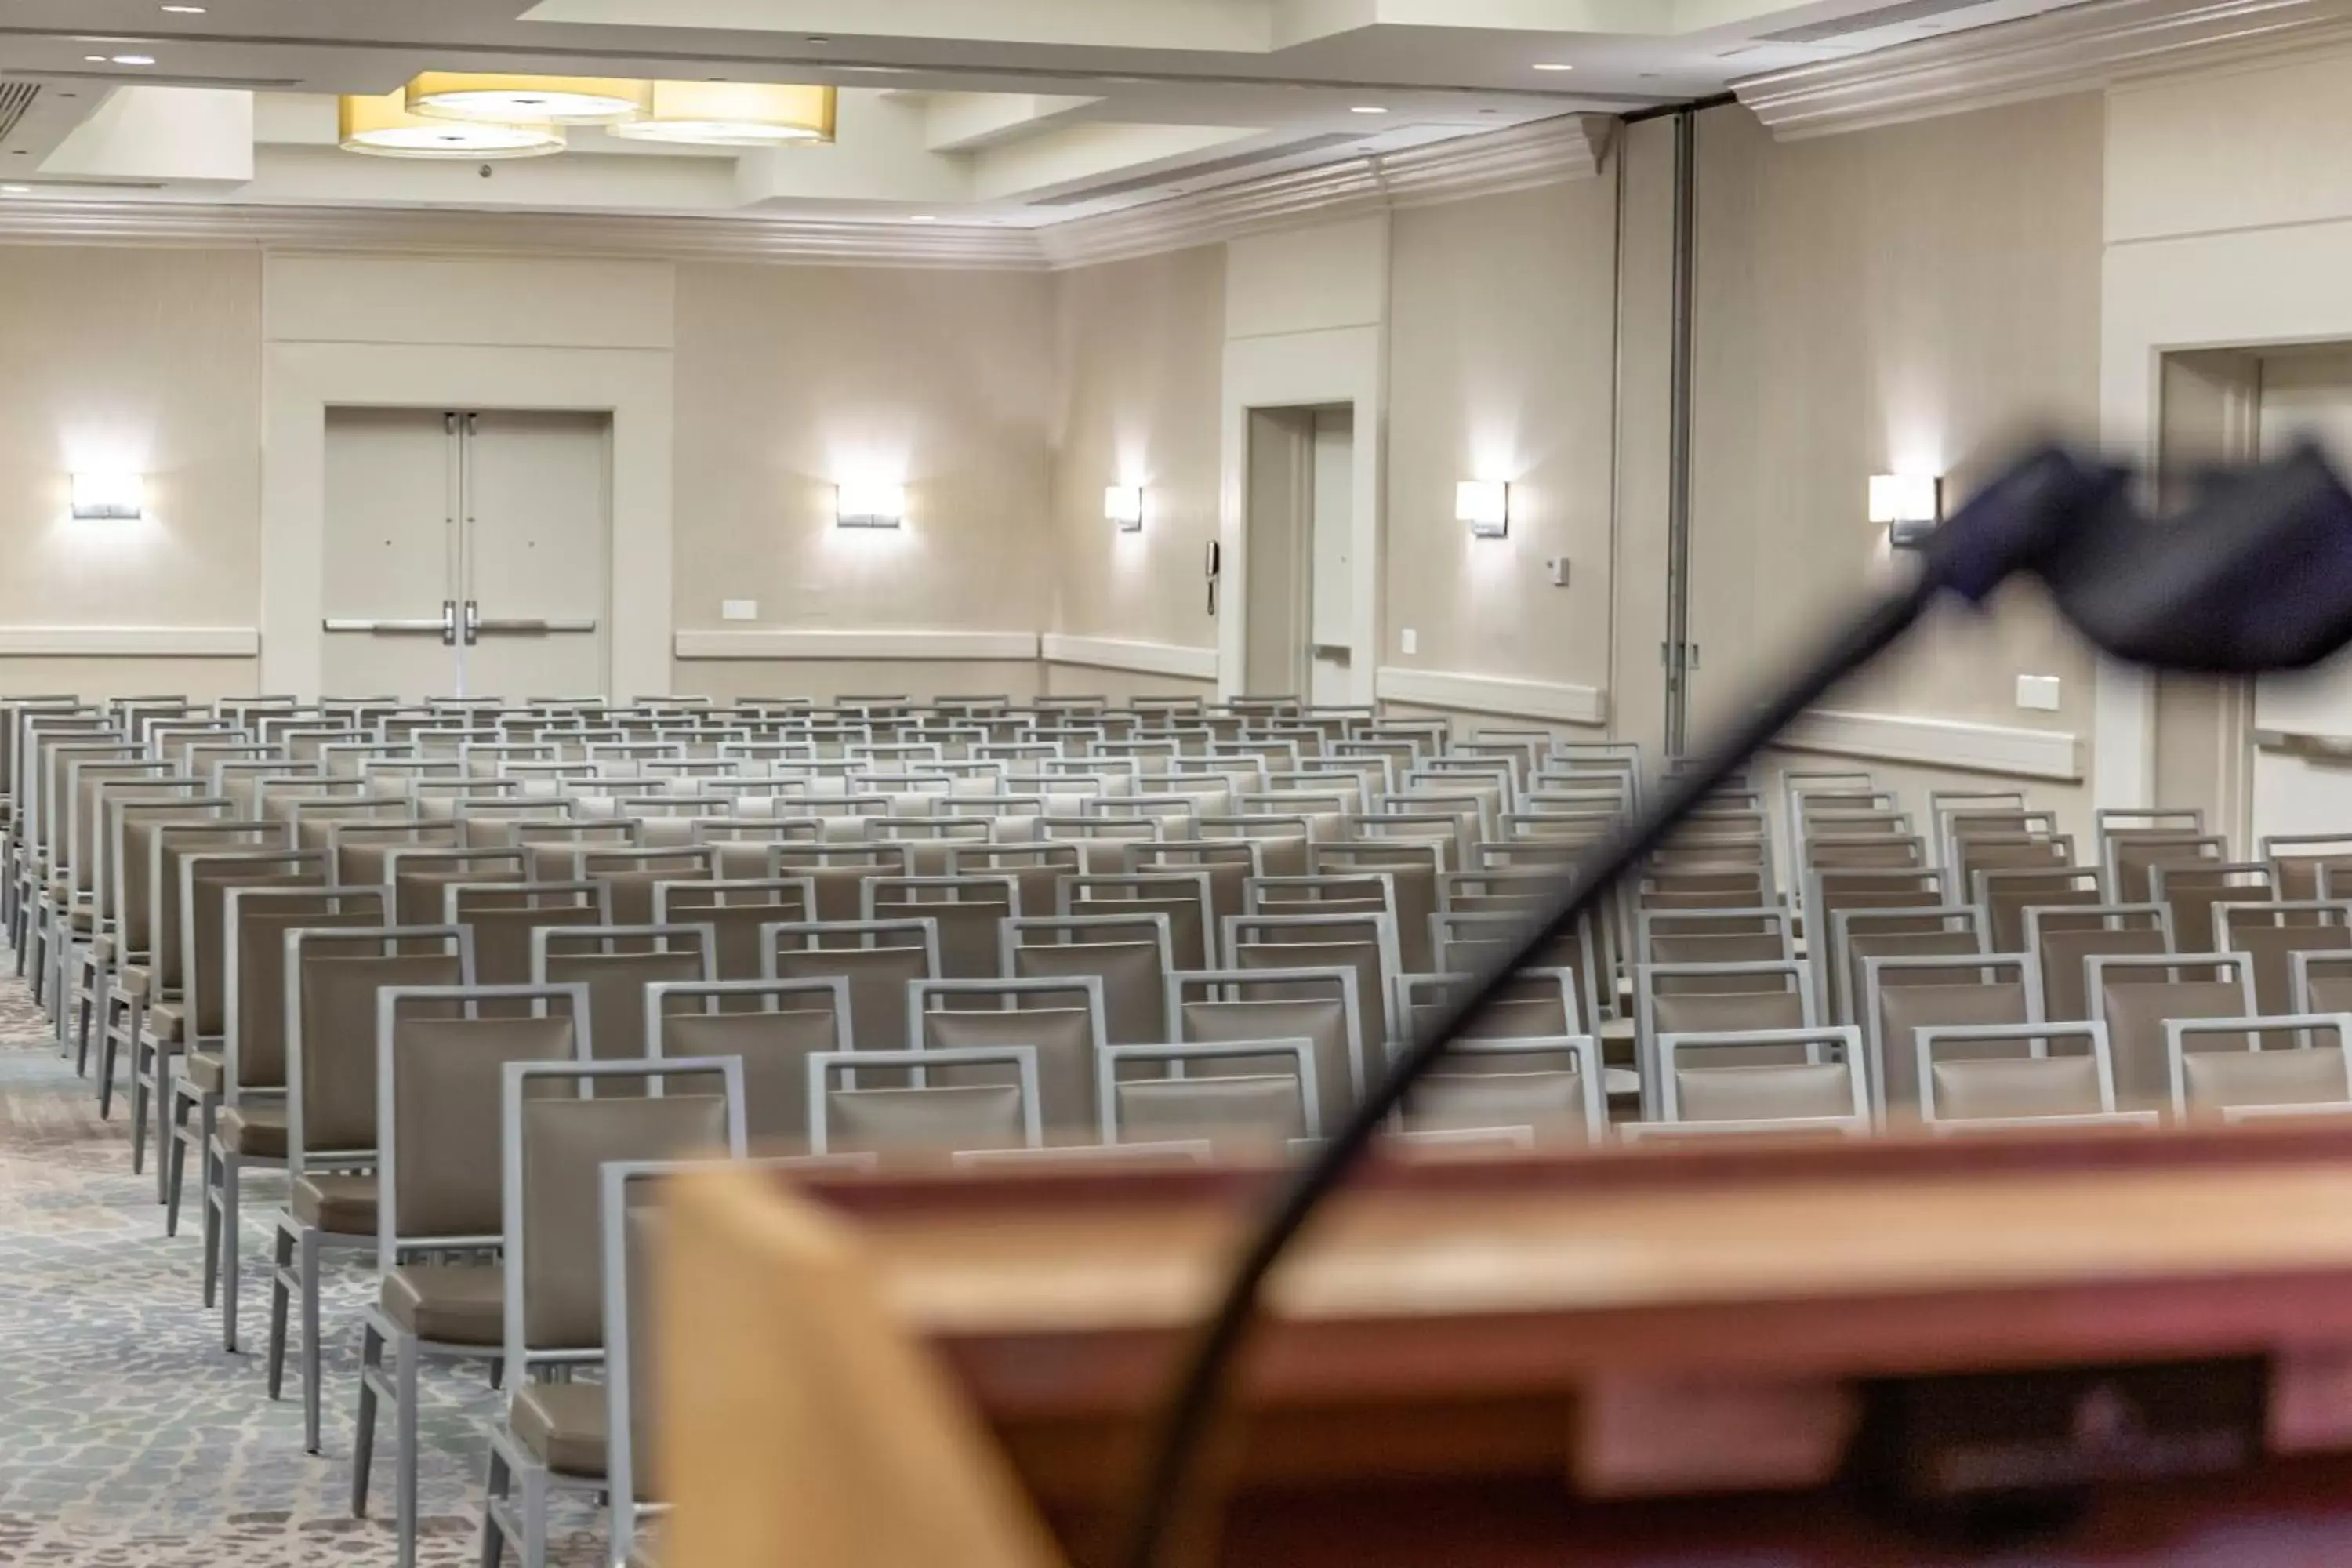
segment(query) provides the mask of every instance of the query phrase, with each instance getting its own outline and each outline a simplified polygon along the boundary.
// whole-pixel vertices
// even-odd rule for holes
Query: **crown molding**
[[[1823,135],[2074,92],[2099,89],[2133,78],[2224,65],[2352,39],[2352,6],[2344,0],[2095,0],[2022,20],[1980,27],[1843,59],[1768,73],[1732,84],[1739,100],[1781,140]]]
[[[1607,116],[1573,114],[1391,153],[1365,156],[1264,176],[1100,216],[1072,220],[1036,231],[1047,264],[1061,269],[1217,242],[1297,225],[1511,191],[1595,175],[1616,122]]]
[[[519,213],[441,208],[238,205],[231,202],[34,198],[0,204],[0,243],[207,247],[428,253],[538,254],[615,258],[1031,270],[1077,266],[1205,244],[1302,223],[1504,192],[1595,174],[1614,122],[1606,116],[1569,115],[1489,133],[1273,174],[1122,211],[1036,228],[948,223],[931,225],[737,215]]]
[[[436,253],[543,253],[623,258],[1034,270],[1045,263],[1032,231],[993,226],[856,222],[736,216],[529,214],[425,208],[238,205],[232,203],[30,199],[0,204],[0,243],[217,247]]]

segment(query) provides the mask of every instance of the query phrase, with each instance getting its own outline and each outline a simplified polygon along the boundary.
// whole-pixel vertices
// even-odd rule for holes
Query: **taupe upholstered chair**
[[[1381,1039],[1393,1037],[1393,1021],[1387,1016],[1394,978],[1402,973],[1394,924],[1385,913],[1339,916],[1237,915],[1223,921],[1220,944],[1233,969],[1265,969],[1345,966],[1357,975],[1359,1014]],[[1338,1086],[1325,1085],[1327,1100]]]
[[[809,1131],[805,1062],[811,1053],[850,1049],[852,1008],[849,980],[835,976],[812,979],[655,983],[646,988],[644,1028],[651,1057],[739,1058],[743,1063],[746,1132],[755,1142],[803,1146]]]
[[[165,1235],[176,1235],[187,1152],[193,1147],[201,1163],[200,1186],[210,1182],[211,1150],[217,1133],[226,1146],[255,1156],[276,1157],[282,1152],[282,1124],[259,1108],[222,1116],[228,984],[228,892],[235,887],[318,889],[326,885],[328,873],[322,851],[260,849],[191,855],[185,859],[176,888],[179,904],[177,929],[184,1017],[181,1049],[171,1067],[169,1092],[160,1100],[168,1128],[164,1166]],[[214,1304],[216,1278],[211,1208],[205,1207],[206,1255],[204,1300],[207,1309]]]
[[[1110,874],[1069,877],[1058,883],[1060,903],[1056,912],[1065,917],[1160,913],[1169,920],[1173,963],[1181,972],[1217,967],[1216,930],[1208,873],[1198,870],[1177,870],[1138,875]]]
[[[2118,1110],[2108,1040],[2104,1025],[2062,1021],[1987,1026],[1928,1026],[1915,1031],[1920,1114],[1925,1124],[1937,1134],[2063,1126],[2118,1126],[2155,1128],[2158,1118],[2153,1110]],[[1947,1043],[1966,1045],[1969,1052],[1963,1059],[1938,1059]]]
[[[1306,1037],[1252,1041],[1105,1046],[1098,1050],[1095,1072],[1098,1142],[1106,1143],[1208,1141],[1213,1145],[1282,1148],[1296,1139],[1322,1137],[1314,1041]],[[1213,1064],[1219,1070],[1201,1073],[1191,1069]]]
[[[1181,1043],[1212,1043],[1301,1037],[1314,1041],[1317,1083],[1327,1126],[1362,1096],[1371,1072],[1359,1005],[1358,974],[1349,966],[1303,966],[1288,968],[1217,970],[1181,973],[1175,976],[1175,1035]]]
[[[2166,1024],[2178,1020],[2245,1017],[2255,1014],[2251,962],[2244,954],[2173,953],[2141,956],[2094,957],[2085,961],[2093,1017],[2107,1026],[2115,1062],[2117,1095],[2126,1107],[2141,1108],[2164,1104],[2169,1090]]]
[[[2091,957],[2159,954],[2177,948],[2168,908],[2161,903],[2065,905],[2024,909],[2025,952],[2032,961],[2032,983],[2040,1017],[2080,1021],[2091,1016],[2085,980],[2087,962]]]
[[[556,1486],[598,1493],[605,1488],[607,1439],[605,1390],[572,1374],[604,1362],[605,1345],[600,1247],[601,1168],[610,1163],[745,1152],[741,1062],[729,1058],[661,1061],[510,1062],[503,1068],[500,1155],[502,1173],[502,1346],[510,1397],[504,1419],[492,1425],[482,1532],[482,1559],[494,1564],[510,1537],[524,1568],[545,1568],[550,1492]],[[684,1078],[701,1089],[715,1077],[720,1092],[665,1093],[665,1081]],[[633,1078],[637,1092],[623,1096],[595,1092]],[[574,1085],[589,1091],[590,1099],[545,1092]]]
[[[816,921],[815,885],[806,878],[757,878],[656,882],[654,889],[652,922],[657,925],[688,922],[709,926],[715,933],[717,976],[723,980],[755,980],[762,973],[762,929],[767,925]]]
[[[886,1155],[920,1152],[945,1154],[971,1150],[1044,1147],[1036,1047],[1026,1044],[912,1050],[811,1053],[806,1061],[810,1152],[814,1154],[868,1152]],[[937,1070],[1013,1074],[1013,1082],[944,1084],[916,1082],[901,1087],[868,1087],[859,1075],[878,1069],[898,1069],[908,1076]],[[845,1075],[848,1082],[835,1088],[835,1074]]]
[[[469,986],[383,987],[375,995],[378,1300],[365,1312],[353,1454],[352,1512],[366,1515],[379,1401],[390,1402],[394,1435],[396,1563],[412,1568],[415,1559],[418,1382],[423,1357],[489,1360],[502,1370],[506,1328],[502,1267],[482,1258],[501,1247],[503,1233],[502,1096],[505,1068],[514,1062],[546,1062],[584,1066],[593,1046],[585,989],[572,986],[494,987]],[[519,1002],[532,1010],[520,1016],[497,1009]]]
[[[2305,1013],[2253,1017],[2168,1020],[2164,1024],[2172,1115],[2178,1121],[2221,1118],[2249,1110],[2290,1107],[2352,1112],[2352,1014]],[[2217,1049],[2194,1049],[2195,1044],[2218,1036],[2224,1041]]]
[[[2320,900],[2219,902],[2214,908],[2217,950],[2243,952],[2252,958],[2258,1010],[2265,1014],[2282,1014],[2296,1010],[2292,958],[2299,952],[2352,952],[2352,904]]]
[[[1607,1128],[1605,1071],[1598,1041],[1588,1036],[1566,1036],[1456,1040],[1437,1070],[1423,1076],[1402,1109],[1396,1126],[1407,1133],[1461,1132],[1508,1129],[1525,1131],[1527,1145],[1555,1142],[1599,1143]]]
[[[275,1221],[268,1380],[269,1398],[281,1396],[290,1300],[299,1307],[306,1449],[320,1451],[321,1422],[320,1291],[322,1251],[327,1246],[374,1249],[377,1240],[377,996],[385,987],[465,986],[472,983],[469,934],[460,926],[303,926],[284,934],[284,1002],[288,1199]]]
[[[648,1054],[645,1023],[644,988],[656,982],[715,981],[715,931],[703,925],[540,926],[531,931],[531,984],[582,984],[588,988],[598,1056],[605,1059],[641,1059]]]
[[[1849,1025],[1825,1027],[1660,1035],[1657,1039],[1662,1123],[1711,1123],[1739,1130],[1788,1131],[1792,1123],[1811,1130],[1867,1130],[1873,1125],[1859,1030]],[[1801,1059],[1750,1065],[1701,1065],[1695,1059],[1738,1052],[1747,1060],[1761,1051],[1801,1052]]]
[[[1864,961],[1864,1022],[1874,1110],[1880,1118],[1912,1116],[1920,1103],[1916,1036],[1924,1028],[1962,1029],[2021,1024],[2039,1018],[2031,958],[2023,954],[1875,956]]]
[[[542,928],[608,924],[610,913],[605,883],[583,880],[544,882],[446,883],[442,888],[443,906],[437,912],[437,923],[464,924],[472,929],[478,975],[481,984],[528,984],[533,983],[533,932]]]
[[[1108,1037],[1102,980],[1094,974],[1036,980],[929,980],[909,982],[906,988],[906,1039],[916,1049],[960,1049],[1017,1044],[1034,1047],[1038,1116],[1055,1142],[1083,1141],[1094,1125],[1098,1054]],[[974,1082],[971,1075],[953,1072],[928,1076],[929,1080],[955,1084]]]
[[[381,888],[339,889],[327,886],[269,887],[247,884],[227,889],[225,902],[224,1021],[219,1116],[206,1149],[204,1193],[207,1274],[218,1277],[225,1350],[235,1353],[241,1289],[242,1174],[247,1168],[281,1169],[287,1166],[290,1114],[289,1102],[290,1018],[287,1012],[289,932],[304,928],[380,926],[385,923],[387,899]]]
[[[941,977],[937,923],[927,917],[919,920],[782,923],[763,928],[764,978],[793,979],[842,978],[849,983],[854,1032],[850,1044],[856,1049],[904,1049],[909,1043],[905,1034],[907,986],[910,982]]]
[[[1108,1041],[1116,1045],[1167,1041],[1176,1037],[1171,1016],[1174,963],[1168,919],[1163,913],[1025,918],[1007,921],[1002,930],[1003,973],[1015,981],[1091,974],[1102,982]]]

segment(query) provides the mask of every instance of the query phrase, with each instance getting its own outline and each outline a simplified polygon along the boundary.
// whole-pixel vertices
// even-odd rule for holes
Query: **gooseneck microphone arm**
[[[2210,490],[2199,512],[2158,525],[2129,512],[2123,473],[2052,446],[2030,455],[1987,486],[1926,542],[1917,579],[1866,608],[1696,768],[1664,782],[1657,801],[1577,866],[1543,913],[1529,921],[1506,957],[1483,966],[1433,1022],[1422,1026],[1336,1133],[1295,1173],[1248,1238],[1216,1307],[1193,1342],[1156,1430],[1116,1560],[1124,1568],[1160,1568],[1178,1521],[1193,1499],[1198,1453],[1218,1421],[1232,1368],[1250,1329],[1265,1279],[1411,1089],[1513,975],[1579,921],[1717,787],[1835,684],[1894,643],[1945,593],[1979,604],[2015,572],[2039,574],[2080,630],[2108,651],[2171,668],[2241,671],[2311,663],[2352,639],[2352,499],[2315,454],[2304,451]]]

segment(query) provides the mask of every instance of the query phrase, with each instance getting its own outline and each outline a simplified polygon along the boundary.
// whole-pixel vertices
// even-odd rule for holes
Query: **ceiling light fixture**
[[[496,123],[427,118],[407,112],[401,91],[387,94],[341,97],[339,109],[339,144],[344,151],[381,156],[475,161],[537,156],[562,152],[567,142],[562,130],[548,123]]]
[[[12,184],[0,184],[0,194],[16,195],[31,194],[31,186]]]
[[[648,118],[613,126],[612,134],[631,140],[690,144],[751,147],[829,143],[834,140],[835,93],[831,87],[753,83],[655,81]]]
[[[1559,62],[1536,62],[1530,68],[1538,71],[1555,72],[1571,71],[1575,68],[1572,64]]]
[[[165,4],[159,7],[163,13],[178,15],[205,15],[207,9],[205,5],[192,5]]]
[[[1390,111],[1383,106],[1354,106],[1351,110],[1352,113],[1372,115],[1384,114]]]
[[[110,57],[111,63],[128,67],[147,67],[156,64],[154,57],[136,54],[123,54]]]
[[[929,224],[937,221],[935,215],[910,215],[906,221],[912,224]]]
[[[86,55],[83,59],[89,63],[107,63],[107,57],[100,55]]]
[[[404,90],[406,112],[436,119],[536,124],[615,124],[645,118],[652,111],[653,83],[624,79],[488,74],[431,71],[419,74]]]

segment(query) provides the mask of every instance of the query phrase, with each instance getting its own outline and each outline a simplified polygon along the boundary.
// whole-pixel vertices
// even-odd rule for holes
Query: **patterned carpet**
[[[282,1202],[282,1177],[249,1176],[245,1190],[243,1353],[222,1352],[218,1314],[203,1310],[194,1171],[182,1235],[165,1240],[152,1179],[130,1173],[127,1114],[100,1121],[91,1088],[56,1051],[47,1025],[0,952],[0,1564],[63,1568],[310,1568],[310,1564],[390,1564],[395,1556],[389,1518],[351,1519],[348,1498],[361,1305],[373,1283],[357,1261],[331,1261],[326,1301],[326,1452],[304,1453],[299,1385],[290,1364],[283,1401],[268,1400],[264,1377],[270,1220]],[[445,1568],[474,1561],[485,1452],[482,1426],[499,1407],[480,1365],[425,1363],[421,1431],[422,1563]],[[602,1559],[602,1516],[575,1502],[557,1515],[555,1563],[583,1568]],[[375,1473],[375,1509],[389,1506],[391,1431],[380,1423]]]

